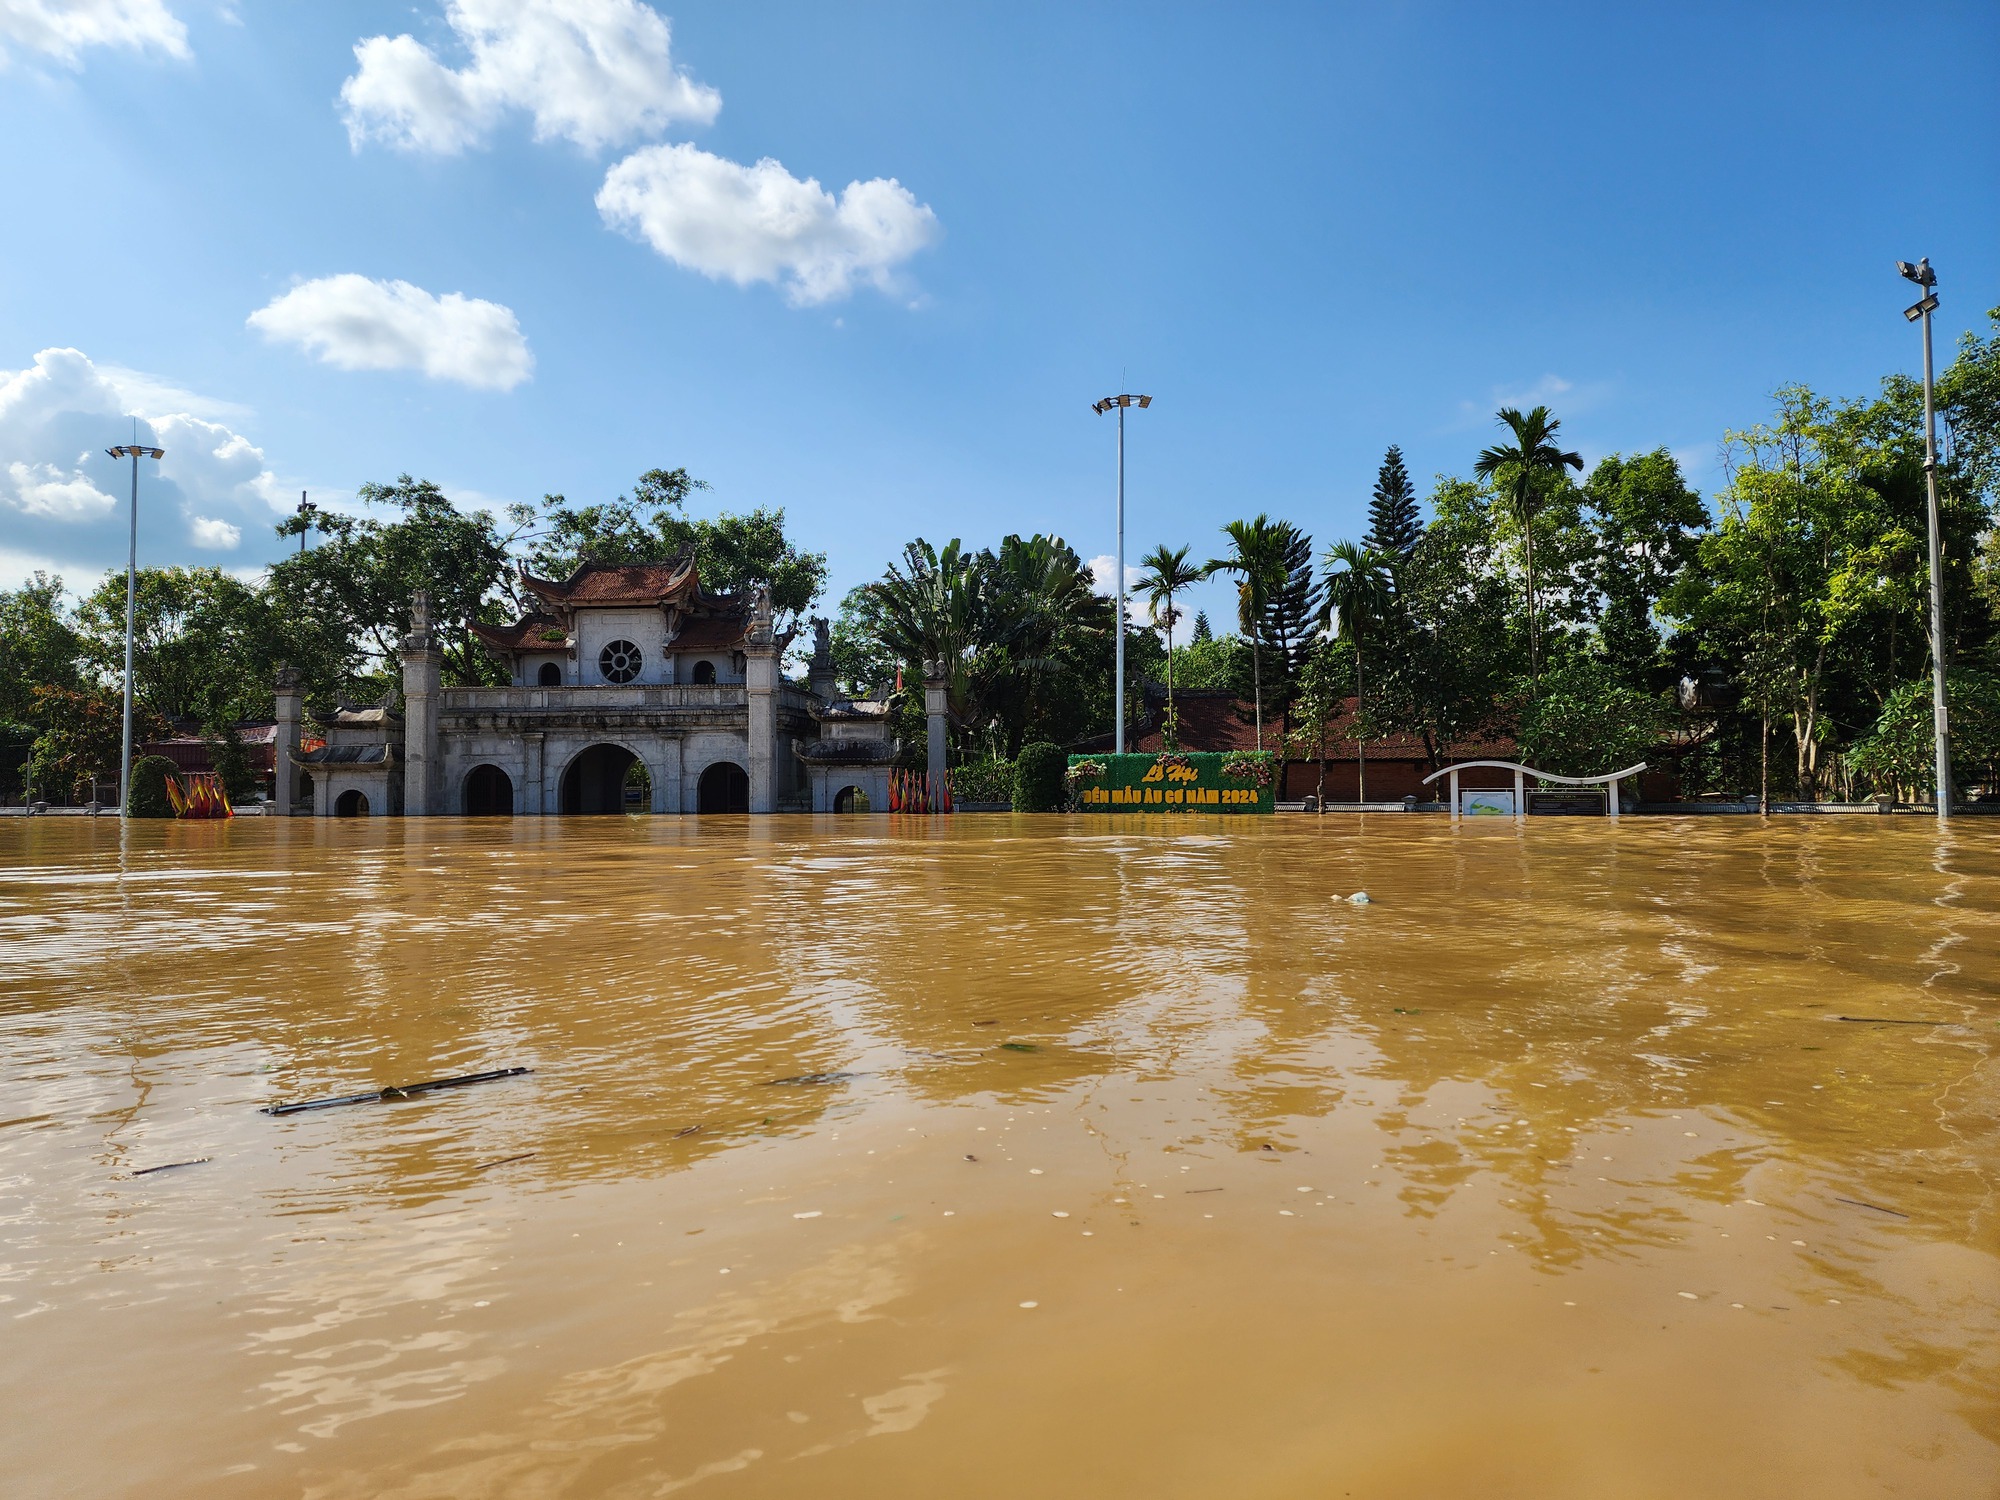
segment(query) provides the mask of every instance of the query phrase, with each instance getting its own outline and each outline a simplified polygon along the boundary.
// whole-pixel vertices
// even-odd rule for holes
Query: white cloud
[[[782,282],[787,299],[795,304],[819,303],[849,295],[857,281],[892,290],[894,268],[937,239],[937,217],[894,178],[851,182],[836,199],[814,179],[799,180],[770,157],[746,167],[687,145],[660,145],[643,149],[612,167],[595,202],[607,223],[650,244],[663,257],[708,276],[737,283]]]
[[[529,377],[534,361],[511,308],[452,292],[440,297],[405,281],[376,281],[350,272],[303,283],[251,314],[247,322],[275,340],[295,344],[338,368],[353,370],[417,369],[434,379],[453,381],[479,389],[510,390]]]
[[[13,486],[13,501],[25,514],[68,522],[98,520],[110,514],[117,501],[80,474],[68,475],[47,463],[32,464],[15,461],[7,466]]]
[[[203,549],[228,551],[236,549],[241,539],[241,528],[229,522],[197,515],[190,517],[190,535],[194,545]]]
[[[181,60],[190,57],[185,27],[162,0],[0,0],[0,69],[6,66],[8,49],[42,54],[74,68],[80,64],[80,54],[89,47],[155,48]]]
[[[130,460],[111,460],[103,449],[133,440],[166,449],[163,461],[141,460],[140,555],[143,563],[189,562],[188,547],[240,555],[231,562],[252,563],[276,542],[269,528],[295,499],[295,485],[278,480],[261,449],[233,427],[189,412],[128,399],[128,389],[189,393],[158,377],[97,366],[79,350],[58,348],[41,351],[28,369],[0,373],[0,519],[6,549],[0,556],[0,586],[33,565],[89,574],[100,568],[122,566],[128,541],[123,506],[130,482]],[[197,397],[188,404],[213,411],[231,404]],[[267,544],[242,557],[244,537]]]
[[[1153,624],[1149,608],[1138,594],[1138,584],[1145,571],[1141,567],[1128,563],[1125,567],[1126,616],[1129,625],[1142,629]],[[1113,554],[1103,554],[1089,560],[1087,566],[1092,576],[1095,591],[1108,598],[1114,597],[1116,592],[1117,564]]]
[[[353,48],[360,67],[341,87],[345,122],[355,149],[372,139],[406,150],[452,154],[479,143],[510,109],[531,113],[537,141],[563,137],[591,151],[641,138],[678,121],[712,122],[722,105],[718,91],[693,81],[673,63],[669,22],[640,0],[448,0],[444,18],[470,58],[465,67],[449,68],[430,48],[409,35],[368,37]]]

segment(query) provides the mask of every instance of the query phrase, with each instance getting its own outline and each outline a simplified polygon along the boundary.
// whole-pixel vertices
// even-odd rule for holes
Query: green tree
[[[1281,725],[1289,725],[1301,673],[1323,619],[1324,583],[1315,564],[1311,536],[1288,523],[1282,523],[1281,556],[1283,579],[1272,595],[1261,625],[1265,649],[1264,691]]]
[[[639,477],[632,494],[601,505],[571,507],[561,495],[548,495],[531,523],[528,565],[540,576],[566,577],[587,559],[603,563],[661,562],[694,555],[704,590],[719,594],[742,594],[759,584],[768,585],[781,629],[797,623],[814,604],[825,586],[827,555],[804,550],[786,535],[784,510],[759,507],[746,514],[725,512],[711,518],[687,515],[688,498],[710,486],[679,468],[651,470]]]
[[[1395,594],[1389,557],[1373,547],[1344,540],[1333,544],[1326,553],[1326,605],[1322,617],[1323,625],[1332,625],[1350,644],[1353,650],[1357,729],[1366,712],[1364,672],[1364,639],[1387,623]],[[1357,739],[1358,800],[1366,801],[1365,776],[1365,731]]]
[[[1369,527],[1364,538],[1366,545],[1389,560],[1393,570],[1413,550],[1423,530],[1416,495],[1399,447],[1391,444],[1380,467],[1369,505]]]
[[[1524,541],[1529,667],[1531,685],[1539,679],[1539,665],[1535,559],[1534,555],[1535,519],[1552,481],[1560,477],[1565,467],[1580,470],[1584,462],[1578,453],[1561,450],[1554,440],[1561,423],[1552,417],[1547,406],[1537,406],[1525,415],[1515,408],[1503,408],[1496,419],[1510,430],[1514,441],[1483,449],[1475,464],[1475,474],[1496,481]]]
[[[247,803],[256,795],[257,781],[239,731],[233,722],[225,721],[205,731],[212,766],[229,801],[233,804]]]
[[[1431,498],[1432,521],[1403,565],[1391,630],[1382,631],[1373,653],[1377,661],[1371,718],[1383,731],[1406,733],[1422,741],[1430,769],[1439,769],[1451,748],[1503,728],[1512,687],[1524,667],[1523,635],[1511,610],[1515,592],[1508,581],[1502,550],[1504,542],[1487,491],[1463,479],[1441,479]]]
[[[1623,769],[1653,756],[1672,719],[1664,699],[1624,684],[1605,662],[1586,656],[1572,656],[1553,664],[1542,683],[1542,690],[1526,707],[1518,732],[1519,753],[1525,762],[1559,775],[1590,776]]]
[[[1599,609],[1598,630],[1602,654],[1621,677],[1635,685],[1665,686],[1655,668],[1663,643],[1655,614],[1662,600],[1696,561],[1699,543],[1711,519],[1699,495],[1686,484],[1676,460],[1665,448],[1629,457],[1614,454],[1598,462],[1581,489],[1594,542],[1587,578]]]
[[[1262,512],[1253,520],[1237,520],[1222,528],[1231,543],[1229,553],[1204,565],[1207,573],[1226,572],[1237,577],[1239,627],[1250,648],[1257,749],[1262,750],[1263,700],[1263,632],[1273,598],[1287,586],[1286,548],[1294,533],[1286,523],[1273,521]]]
[[[134,580],[134,696],[162,718],[192,727],[237,719],[269,717],[273,675],[296,637],[270,594],[216,568],[173,567],[140,569]],[[107,573],[101,585],[80,606],[78,618],[86,654],[100,680],[122,680],[126,582],[121,574]]]
[[[85,659],[84,644],[71,619],[62,578],[37,571],[17,590],[0,590],[0,720],[26,724],[32,720],[35,689],[42,687],[74,688],[82,683]]]
[[[1211,635],[1175,648],[1173,655],[1176,680],[1181,691],[1230,689],[1249,673],[1249,650],[1242,638],[1233,634]]]
[[[42,728],[31,752],[31,774],[38,796],[52,801],[88,799],[97,787],[117,784],[122,747],[122,692],[93,681],[74,687],[36,687],[30,713]],[[133,729],[135,745],[163,736],[168,726],[143,703],[135,703]]]
[[[1911,801],[1936,794],[1931,682],[1927,679],[1901,683],[1890,695],[1873,727],[1854,744],[1848,756],[1850,771],[1873,790]],[[1967,667],[1948,674],[1949,750],[1953,781],[1959,784],[1977,783],[1990,790],[2000,781],[2000,675]]]
[[[362,502],[391,512],[390,520],[320,511],[312,521],[321,538],[316,546],[273,564],[267,590],[290,629],[283,659],[305,674],[309,703],[335,694],[370,696],[395,683],[401,638],[408,628],[415,593],[427,590],[446,685],[488,685],[501,681],[501,667],[468,633],[472,621],[499,623],[517,604],[510,592],[509,547],[525,517],[518,507],[511,517],[516,529],[503,533],[490,512],[460,512],[435,484],[404,474],[391,484],[366,483],[357,491]],[[277,528],[282,536],[298,534],[301,518],[291,517]]]
[[[1189,546],[1171,549],[1161,544],[1141,560],[1142,573],[1137,585],[1148,599],[1153,616],[1165,629],[1167,650],[1166,663],[1167,713],[1169,725],[1175,722],[1173,669],[1174,665],[1173,632],[1180,615],[1174,602],[1177,595],[1194,586],[1207,576],[1206,570],[1188,562]]]

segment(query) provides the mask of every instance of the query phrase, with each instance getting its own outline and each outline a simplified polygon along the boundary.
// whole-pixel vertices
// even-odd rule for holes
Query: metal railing
[[[442,689],[441,708],[447,712],[493,711],[741,708],[747,706],[749,692],[743,684],[639,684],[627,686],[597,686],[451,687]]]

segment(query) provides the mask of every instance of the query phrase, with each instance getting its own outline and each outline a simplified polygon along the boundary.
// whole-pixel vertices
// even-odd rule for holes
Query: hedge
[[[1068,789],[1066,781],[1067,757],[1061,748],[1049,742],[1034,742],[1023,747],[1015,763],[1013,797],[1014,810],[1018,812],[1055,812],[1064,810],[1068,802]]]
[[[127,812],[130,817],[170,819],[176,817],[166,789],[166,779],[177,774],[176,764],[166,757],[154,755],[140,758],[134,763],[130,779]]]

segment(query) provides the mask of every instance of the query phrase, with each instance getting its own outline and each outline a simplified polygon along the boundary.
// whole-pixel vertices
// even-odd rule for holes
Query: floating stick
[[[481,1073],[428,1081],[405,1086],[393,1086],[374,1091],[322,1100],[300,1102],[264,1107],[260,1112],[275,1116],[364,1103],[392,1100],[449,1088],[525,1075],[533,1071],[526,1067],[513,1067]]]

